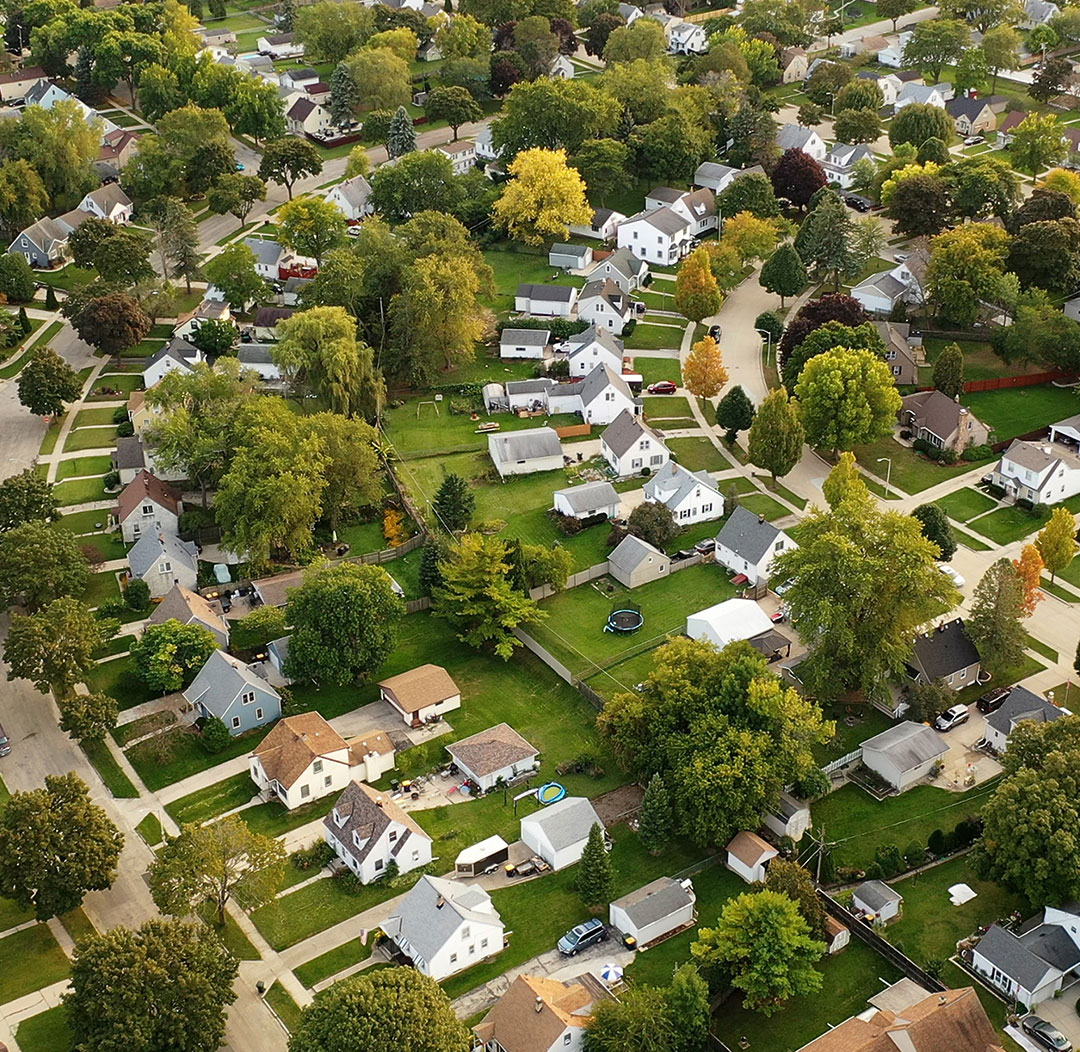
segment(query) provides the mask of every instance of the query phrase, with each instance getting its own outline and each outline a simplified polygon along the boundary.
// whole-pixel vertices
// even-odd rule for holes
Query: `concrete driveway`
[[[1061,1032],[1072,1044],[1074,1048],[1080,1049],[1080,1017],[1076,1008],[1077,1000],[1080,995],[1080,980],[1076,980],[1071,986],[1065,988],[1060,998],[1052,998],[1040,1004],[1035,1010],[1034,1014],[1045,1020]],[[1040,1052],[1046,1051],[1031,1038],[1025,1035],[1025,1041]]]
[[[936,732],[949,747],[949,751],[942,758],[944,769],[936,784],[952,789],[961,790],[970,787],[965,784],[969,775],[974,774],[974,784],[979,784],[999,774],[1002,768],[998,762],[986,754],[973,748],[974,744],[985,736],[986,717],[972,705],[969,709],[970,716],[967,722],[947,732]]]

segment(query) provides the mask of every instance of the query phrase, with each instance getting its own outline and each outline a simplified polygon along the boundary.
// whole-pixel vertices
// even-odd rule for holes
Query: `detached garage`
[[[641,949],[696,922],[695,897],[692,882],[688,880],[678,881],[669,877],[662,877],[609,904],[609,923],[619,931],[632,937]]]
[[[733,641],[746,640],[773,629],[773,624],[770,618],[756,602],[746,599],[732,598],[688,616],[687,620],[686,633],[692,639],[710,641],[720,650]]]
[[[603,825],[589,800],[583,797],[567,797],[562,800],[526,817],[521,820],[521,838],[528,847],[556,870],[560,870],[579,861],[583,852],[591,830],[595,824]]]

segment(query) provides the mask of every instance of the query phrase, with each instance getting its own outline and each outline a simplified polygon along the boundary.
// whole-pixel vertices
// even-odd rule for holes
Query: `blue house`
[[[183,692],[186,699],[194,708],[197,716],[220,718],[233,736],[272,723],[282,715],[280,698],[275,689],[238,659],[219,650],[212,654],[189,687]]]

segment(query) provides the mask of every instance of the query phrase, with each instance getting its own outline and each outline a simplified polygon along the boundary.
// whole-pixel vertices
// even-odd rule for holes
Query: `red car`
[[[649,394],[673,394],[677,391],[677,386],[674,382],[663,380],[650,385],[647,389]]]

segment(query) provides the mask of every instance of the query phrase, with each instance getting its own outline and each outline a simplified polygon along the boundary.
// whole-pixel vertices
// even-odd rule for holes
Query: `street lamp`
[[[891,468],[892,462],[891,458],[877,458],[877,463],[886,462],[888,463],[886,482],[886,498],[890,497],[890,490]]]
[[[767,365],[771,365],[771,353],[772,337],[770,331],[761,329],[755,327],[755,331],[760,335],[764,336],[767,340]]]

